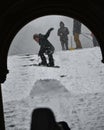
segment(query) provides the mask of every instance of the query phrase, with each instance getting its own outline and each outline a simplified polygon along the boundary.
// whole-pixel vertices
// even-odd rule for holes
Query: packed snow
[[[63,120],[67,122],[71,130],[104,130],[104,64],[101,63],[101,52],[99,47],[95,47],[91,48],[87,48],[74,50],[62,51],[56,51],[54,54],[55,65],[59,65],[61,68],[42,67],[34,66],[33,63],[39,63],[40,59],[37,55],[33,54],[8,56],[8,68],[10,72],[7,76],[7,80],[5,82],[2,86],[3,97],[4,107],[5,118],[6,130],[29,130],[30,128],[31,114],[33,109],[39,107],[48,107],[52,109],[56,117],[57,121]]]

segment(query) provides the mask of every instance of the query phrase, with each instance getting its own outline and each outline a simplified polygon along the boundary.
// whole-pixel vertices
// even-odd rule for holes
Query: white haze
[[[59,38],[57,35],[57,31],[60,26],[59,25],[60,21],[63,21],[68,28],[70,32],[69,37],[69,46],[70,48],[71,44],[72,41],[73,47],[76,47],[75,43],[73,39],[73,18],[68,17],[64,16],[52,15],[48,15],[50,16],[46,16],[38,18],[32,21],[23,27],[18,33],[13,40],[11,46],[10,45],[9,55],[13,55],[28,54],[26,53],[33,54],[38,53],[39,47],[35,41],[33,39],[33,34],[37,33],[41,33],[45,34],[49,28],[53,27],[54,29],[51,33],[49,37],[50,42],[55,46],[56,51],[57,51],[61,50],[61,46]],[[80,36],[81,41],[83,49],[84,48],[94,47],[93,46],[92,39],[90,35],[90,31],[86,26],[82,24],[82,26],[81,30],[82,34]]]

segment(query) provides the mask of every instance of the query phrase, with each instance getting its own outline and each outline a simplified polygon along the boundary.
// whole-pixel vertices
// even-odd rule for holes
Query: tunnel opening
[[[82,3],[83,6],[80,5],[80,3],[75,4],[72,0],[69,7],[67,4],[60,3],[60,5],[56,2],[57,3],[51,2],[49,5],[49,3],[41,5],[37,2],[37,5],[39,5],[34,7],[33,1],[30,5],[28,2],[28,0],[24,5],[24,1],[19,1],[14,4],[12,1],[13,4],[5,11],[4,12],[2,16],[1,14],[1,27],[0,25],[1,33],[2,38],[1,36],[0,42],[2,43],[0,49],[0,65],[1,71],[0,69],[1,75],[1,83],[3,83],[6,79],[6,74],[8,73],[7,62],[8,51],[12,40],[19,30],[30,21],[34,19],[34,17],[37,18],[41,16],[44,16],[44,14],[50,15],[51,14],[58,14],[62,15],[71,16],[81,21],[82,22],[91,29],[92,33],[93,31],[98,40],[100,44],[102,55],[102,61],[104,58],[104,47],[103,43],[104,41],[103,36],[104,32],[102,28],[103,22],[102,17],[103,13],[99,13],[101,14],[100,16],[98,12],[104,12],[99,10],[101,9],[93,3],[93,4],[88,1],[88,3]],[[5,130],[3,123],[4,124],[3,120],[2,101],[1,99],[1,106],[0,110],[1,115],[0,116],[1,122],[0,120],[1,125],[1,129]],[[86,5],[88,6],[86,8],[85,4]],[[85,11],[88,10],[89,10],[89,12]],[[73,114],[75,112],[74,110]],[[88,13],[90,12],[91,14]],[[96,11],[95,9],[96,7]],[[92,15],[93,13],[93,17]],[[96,93],[95,95],[97,95]],[[80,101],[82,101],[81,99]],[[92,8],[93,7],[95,8]]]
[[[12,42],[10,49],[11,49],[8,56],[8,67],[10,70],[8,77],[3,87],[4,88],[3,93],[6,103],[4,103],[5,113],[6,119],[5,121],[10,123],[6,123],[6,127],[12,129],[20,127],[23,129],[23,125],[21,123],[24,118],[25,113],[29,113],[28,114],[24,121],[24,125],[27,129],[29,126],[30,114],[33,108],[47,106],[52,108],[56,112],[57,120],[66,120],[71,128],[74,127],[78,128],[86,126],[83,122],[80,126],[80,124],[83,118],[83,114],[78,116],[78,115],[74,113],[78,113],[77,106],[78,108],[80,103],[81,105],[80,111],[83,112],[83,101],[85,104],[85,98],[89,102],[87,96],[93,99],[97,94],[97,100],[100,94],[100,90],[96,89],[99,85],[99,78],[96,77],[99,72],[100,75],[101,68],[99,71],[95,71],[96,67],[100,68],[99,65],[99,58],[93,57],[96,55],[100,56],[100,52],[99,47],[94,47],[91,37],[92,36],[86,37],[81,34],[83,40],[81,40],[82,44],[85,42],[82,49],[78,49],[70,50],[71,44],[71,36],[73,35],[73,31],[71,31],[73,27],[73,19],[68,17],[56,15],[50,15],[38,18],[34,20],[22,28],[18,33]],[[40,68],[34,66],[34,62],[38,63],[38,56],[37,56],[39,48],[38,48],[36,43],[34,43],[33,36],[34,33],[46,33],[47,29],[54,26],[54,32],[50,36],[50,40],[56,48],[55,56],[54,54],[55,62],[61,67],[58,69],[40,67]],[[63,21],[70,31],[69,42],[69,50],[62,50],[59,37],[58,37],[56,32],[60,26],[60,21]],[[84,34],[89,33],[90,35],[91,31],[83,25],[82,30],[85,30]],[[11,122],[13,117],[14,119],[14,113],[16,116],[15,121],[19,123]],[[75,119],[77,116],[79,126],[75,125],[76,120]],[[85,122],[87,123],[89,116],[85,119],[84,117]],[[85,108],[90,112],[89,107],[86,106]],[[73,47],[75,47],[74,38],[73,40]],[[30,45],[26,48],[24,47],[29,44]],[[92,85],[96,84],[94,89]],[[28,124],[25,126],[25,120]],[[19,116],[19,112],[23,114]],[[8,91],[7,89],[5,86],[8,86]],[[21,110],[17,111],[17,109],[18,108]],[[31,48],[31,42],[33,46]],[[59,47],[56,47],[57,43]],[[59,100],[61,95],[61,101]],[[77,102],[73,101],[77,99]],[[89,50],[87,53],[87,48]],[[103,84],[99,86],[102,87]],[[70,109],[72,111],[67,111]],[[95,117],[97,113],[93,116]],[[32,49],[36,48],[36,50]],[[59,113],[61,113],[60,115],[59,117]],[[63,114],[64,112],[64,116],[62,116]],[[18,118],[20,119],[18,122]],[[68,100],[70,103],[69,105]],[[71,117],[73,120],[72,122]],[[75,104],[75,109],[74,107]]]

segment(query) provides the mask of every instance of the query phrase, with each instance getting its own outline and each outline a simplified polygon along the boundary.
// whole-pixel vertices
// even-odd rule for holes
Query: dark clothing
[[[69,31],[67,27],[64,27],[64,22],[63,24],[58,30],[57,34],[60,38],[61,46],[62,46],[62,50],[68,50],[68,37]]]
[[[93,33],[92,35],[92,39],[94,47],[99,46],[99,44],[95,36],[94,35]]]
[[[43,51],[42,53],[41,51],[40,56],[41,60],[42,60],[41,64],[44,65],[54,66],[54,62],[53,55],[51,54],[47,54],[48,56],[49,64],[47,64],[47,62],[46,58]]]
[[[53,29],[51,29],[53,28],[49,29],[45,35],[41,34],[39,34],[39,41],[40,49],[38,54],[41,58],[43,64],[48,64],[46,62],[46,58],[44,54],[48,55],[49,63],[49,64],[54,65],[54,63],[53,54],[55,49],[53,45],[49,42],[47,38],[49,37],[50,33]]]
[[[73,24],[73,34],[77,33],[80,34],[81,34],[81,23],[78,21],[74,19]]]
[[[51,30],[48,30],[48,31],[45,35],[39,34],[39,44],[41,48],[39,49],[41,50],[45,49],[46,50],[54,51],[54,47],[53,46],[47,39],[49,37]]]
[[[68,50],[68,39],[66,42],[62,41],[61,42],[62,50]]]
[[[79,38],[79,36],[81,33],[81,23],[75,19],[73,21],[73,30],[74,40],[76,44],[76,49],[82,48],[81,42]]]
[[[68,37],[69,31],[67,27],[62,27],[58,29],[58,36],[60,36],[60,41],[64,41],[64,42],[68,40]]]

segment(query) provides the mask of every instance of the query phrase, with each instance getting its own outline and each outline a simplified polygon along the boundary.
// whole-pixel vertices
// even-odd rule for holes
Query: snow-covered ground
[[[92,48],[88,48],[76,50],[68,51],[58,51],[54,53],[55,64],[60,66],[60,68],[56,68],[38,67],[32,65],[40,61],[37,55],[17,55],[8,57],[8,63],[9,73],[6,81],[2,86],[4,106],[6,130],[30,130],[31,113],[34,108],[41,107],[49,107],[54,111],[57,121],[64,120],[69,124],[71,130],[104,130],[104,64],[101,63],[101,53],[99,47]]]

